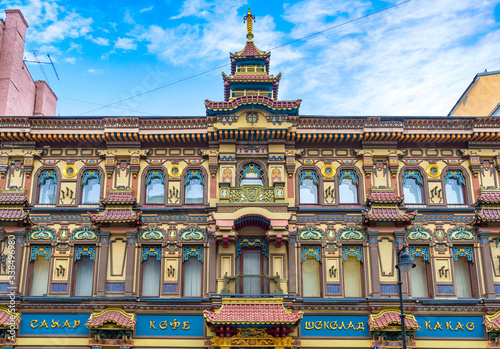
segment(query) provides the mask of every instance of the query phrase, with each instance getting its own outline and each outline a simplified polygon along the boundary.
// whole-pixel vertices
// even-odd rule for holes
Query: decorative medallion
[[[436,229],[435,235],[436,233],[436,238],[439,239],[444,239],[444,237],[445,235],[443,230],[441,229],[437,230]]]
[[[201,160],[200,162],[200,159],[189,159],[188,163],[191,165],[196,165],[200,164]]]
[[[54,238],[54,233],[51,231],[50,231],[43,227],[41,227],[36,230],[32,231],[29,236],[29,240],[53,240]]]
[[[278,198],[283,198],[284,196],[284,191],[282,187],[276,187],[275,190],[275,197]]]
[[[233,173],[232,168],[224,168],[222,172],[222,180],[223,182],[227,182],[232,183],[232,179]]]
[[[334,239],[335,237],[335,231],[332,229],[328,230],[327,231],[327,238],[330,239]]]
[[[339,240],[351,240],[358,241],[365,240],[365,236],[363,232],[356,229],[352,227],[350,227],[346,230],[341,232],[339,236]]]
[[[139,237],[139,240],[149,241],[154,240],[163,240],[164,237],[164,233],[161,231],[155,228],[150,228],[150,229],[142,231]]]
[[[67,165],[63,170],[63,175],[67,178],[74,178],[77,174],[77,167],[74,165]]]
[[[306,228],[306,229],[299,232],[298,237],[299,240],[321,240],[322,238],[323,237],[321,232],[311,227]]]
[[[179,165],[173,165],[169,166],[167,171],[170,177],[173,178],[178,178],[181,176],[182,170],[181,166]]]
[[[432,240],[431,234],[429,232],[424,230],[420,227],[417,227],[413,230],[408,232],[406,239],[409,240]]]
[[[321,172],[323,176],[323,177],[329,179],[334,177],[336,172],[335,167],[334,169],[333,165],[325,165],[321,168]]]
[[[438,165],[434,164],[432,164],[428,166],[427,165],[426,172],[430,178],[439,178],[441,174],[442,170],[441,169]]]
[[[222,199],[226,199],[229,198],[229,189],[227,188],[221,188],[220,191],[220,196]]]
[[[451,232],[450,236],[450,240],[466,240],[470,241],[471,240],[475,240],[474,234],[470,231],[467,230],[462,227],[458,228],[460,229]]]
[[[247,118],[246,118],[248,123],[256,123],[258,120],[258,116],[257,114],[252,112],[247,114]]]
[[[91,230],[87,227],[84,227],[83,229],[76,231],[73,235],[73,240],[97,240],[97,234],[95,231]]]
[[[205,239],[205,234],[201,231],[193,227],[181,233],[180,240],[187,241],[201,241]]]
[[[170,229],[168,232],[168,238],[171,239],[175,239],[177,236],[177,230],[173,229]]]
[[[97,163],[97,159],[86,159],[86,161],[85,161],[87,165],[96,165]]]
[[[67,239],[69,235],[68,232],[68,230],[66,229],[62,229],[61,231],[60,229],[59,236],[62,239]]]
[[[314,165],[314,160],[312,159],[304,159],[304,165]]]

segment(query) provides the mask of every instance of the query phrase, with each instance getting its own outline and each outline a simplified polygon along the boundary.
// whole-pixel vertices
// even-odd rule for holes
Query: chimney
[[[58,99],[55,94],[49,86],[47,82],[42,80],[35,81],[35,99],[34,116],[54,116],[56,111],[56,103]]]

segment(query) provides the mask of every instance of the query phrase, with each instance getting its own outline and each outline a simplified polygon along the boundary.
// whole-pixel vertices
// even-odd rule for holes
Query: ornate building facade
[[[398,249],[405,245],[416,267],[402,280],[409,348],[497,348],[500,330],[499,303],[500,285],[500,122],[495,118],[314,117],[299,115],[301,100],[283,101],[278,99],[279,76],[270,75],[270,53],[259,50],[253,41],[251,12],[247,13],[248,39],[242,51],[232,54],[230,75],[223,74],[225,101],[205,101],[207,116],[190,118],[124,118],[1,117],[0,182],[0,220],[3,232],[0,274],[0,297],[6,306],[0,310],[1,344],[5,348],[225,348],[392,348],[401,346],[396,269]]]

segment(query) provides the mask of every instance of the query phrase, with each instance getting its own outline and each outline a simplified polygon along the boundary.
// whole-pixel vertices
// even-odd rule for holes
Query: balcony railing
[[[230,187],[229,182],[219,182],[220,194],[220,202],[235,203],[247,202],[258,203],[263,203],[284,202],[285,197],[284,186],[284,182],[279,181],[275,181],[272,187],[266,187],[259,185],[245,185],[238,187]]]
[[[282,280],[277,272],[275,276],[265,274],[249,275],[238,274],[234,276],[228,276],[226,272],[223,281],[223,287],[220,294],[231,294],[230,282],[234,282],[235,290],[235,294],[248,295],[270,294],[270,280],[274,281],[275,288],[273,294],[284,294],[280,284]]]

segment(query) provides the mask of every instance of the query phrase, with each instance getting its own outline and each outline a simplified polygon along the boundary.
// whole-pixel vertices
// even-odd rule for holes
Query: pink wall
[[[23,60],[26,29],[28,25],[22,14],[19,10],[5,10],[6,14],[6,18],[5,23],[0,21],[0,31],[1,29],[0,41],[0,116],[30,116],[34,115],[43,116],[55,116],[57,98],[45,81],[40,81],[34,82]]]

